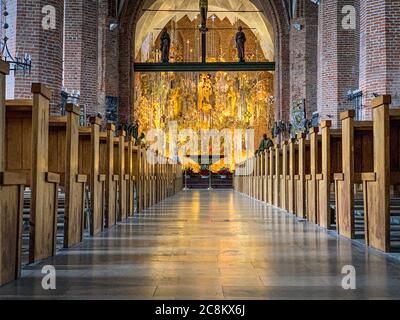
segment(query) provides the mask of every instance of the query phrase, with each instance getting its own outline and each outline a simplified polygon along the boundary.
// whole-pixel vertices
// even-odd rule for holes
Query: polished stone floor
[[[182,192],[141,214],[96,237],[87,240],[75,248],[60,252],[56,257],[36,266],[25,267],[22,279],[0,288],[0,299],[20,298],[85,299],[354,299],[377,299],[400,298],[400,263],[397,259],[366,248],[360,244],[338,237],[332,232],[328,232],[306,222],[298,221],[295,217],[231,191],[192,191]],[[54,265],[57,272],[57,289],[53,291],[44,291],[41,286],[42,276],[41,271],[42,265]],[[357,290],[344,290],[341,285],[344,276],[341,272],[345,265],[353,265],[357,273]]]

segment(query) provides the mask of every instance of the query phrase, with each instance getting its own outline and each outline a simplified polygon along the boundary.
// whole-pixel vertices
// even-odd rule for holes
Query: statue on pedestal
[[[160,49],[162,54],[162,63],[168,63],[169,61],[170,47],[171,43],[171,39],[166,27],[162,31],[160,38],[161,40],[161,45]]]
[[[245,62],[245,49],[246,37],[242,27],[240,26],[236,35],[236,43],[238,54],[239,62]]]

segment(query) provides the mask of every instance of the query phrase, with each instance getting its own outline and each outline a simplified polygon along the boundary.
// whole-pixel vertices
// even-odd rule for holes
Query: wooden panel
[[[48,183],[46,179],[48,168],[49,105],[47,97],[47,91],[44,86],[32,84],[32,87],[34,95],[33,99],[32,118],[32,170],[31,189],[30,234],[29,261],[30,263],[47,258],[55,254],[56,244],[56,224],[58,196],[58,185],[54,183]]]
[[[127,162],[126,166],[129,179],[127,183],[128,184],[127,189],[128,216],[133,216],[135,210],[134,209],[134,192],[135,188],[134,173],[134,162],[135,158],[134,145],[133,139],[134,138],[130,137],[128,142],[126,143],[128,144],[126,160]],[[159,201],[159,199],[156,200]]]
[[[64,247],[69,248],[79,243],[83,240],[84,222],[85,194],[85,183],[88,177],[84,176],[79,177],[79,165],[78,161],[79,155],[79,114],[75,112],[73,106],[69,105],[67,108],[67,117],[68,117],[65,137],[66,141],[65,152],[59,161],[65,161],[65,205],[64,228]]]
[[[373,114],[374,123],[373,127],[374,133],[374,165],[375,181],[369,181],[368,175],[364,175],[364,189],[366,233],[366,242],[374,248],[387,252],[391,250],[390,237],[390,210],[389,206],[390,198],[390,156],[391,140],[390,142],[391,133],[389,111],[389,101],[386,103],[378,103],[375,99]]]
[[[280,207],[284,210],[288,211],[288,193],[287,195],[288,189],[288,182],[287,178],[288,174],[288,167],[289,169],[288,162],[288,143],[286,140],[283,144],[282,151],[282,172],[280,190],[281,197],[280,200]]]
[[[21,275],[21,258],[22,236],[22,225],[23,203],[23,186],[7,186],[5,187],[0,185],[0,268],[0,286],[20,277]]]
[[[82,127],[79,130],[79,172],[82,174],[86,175],[91,176],[91,148],[90,131],[88,135],[85,129],[85,132]]]
[[[5,77],[9,70],[9,64],[0,59],[0,286],[20,277],[21,275],[21,258],[22,236],[23,198],[23,194],[25,179],[24,174],[18,174],[6,172],[7,160],[7,151],[8,147],[6,137],[6,131],[5,84]]]
[[[103,222],[104,219],[103,214],[103,194],[104,196],[103,183],[99,181],[100,171],[99,169],[100,165],[100,158],[99,160],[100,152],[100,126],[101,120],[98,118],[92,118],[91,121],[92,125],[91,130],[91,144],[90,148],[91,162],[90,184],[91,196],[91,206],[90,229],[90,234],[93,236],[99,233],[103,230],[104,223]]]
[[[127,203],[127,182],[125,179],[125,141],[126,133],[122,131],[119,138],[118,151],[118,156],[119,170],[118,172],[120,180],[119,181],[119,218],[122,222],[128,218]]]
[[[114,145],[115,125],[109,124],[107,128],[107,150],[106,159],[107,163],[106,178],[106,183],[105,218],[105,222],[107,229],[115,225],[117,220],[117,202],[117,183],[119,182],[114,179]]]
[[[316,224],[320,223],[319,222],[318,207],[318,193],[316,175],[319,173],[318,168],[319,170],[319,136],[318,138],[319,128],[312,128],[310,131],[310,170],[311,180],[307,184],[307,216],[310,221]]]
[[[319,223],[322,228],[330,229],[331,223],[330,196],[332,178],[331,180],[332,172],[332,167],[331,160],[333,156],[331,152],[331,131],[332,121],[325,121],[321,126],[322,134],[322,161],[321,165],[322,179],[317,182],[318,190],[318,199],[319,197],[318,205]]]
[[[273,204],[274,196],[274,188],[273,180],[273,176],[275,173],[275,164],[274,149],[272,148],[270,148],[269,153],[269,173],[267,178],[268,180],[268,203],[272,205]]]
[[[275,161],[274,166],[275,164],[274,181],[274,195],[273,202],[274,206],[279,207],[280,205],[280,180],[281,170],[282,162],[281,164],[282,159],[280,146],[278,143],[275,147],[275,155],[274,159]]]
[[[298,217],[302,218],[306,218],[306,194],[305,189],[306,159],[306,140],[305,142],[306,136],[303,134],[299,134],[298,137],[299,144],[298,151],[299,149],[298,158],[298,174],[299,178],[296,182],[296,213]]]
[[[361,176],[359,173],[372,171],[373,156],[372,151],[373,146],[372,135],[372,127],[370,122],[355,122],[354,119],[355,114],[353,110],[341,114],[342,126],[342,134],[343,138],[342,143],[342,178],[336,181],[337,223],[337,228],[339,233],[344,236],[350,238],[355,238],[354,200],[354,183],[361,183]]]
[[[289,174],[288,184],[287,189],[288,187],[288,211],[292,213],[295,213],[296,209],[295,192],[295,182],[294,177],[296,173],[295,170],[295,161],[296,163],[295,154],[295,142],[293,139],[289,141],[289,169],[288,176]]]

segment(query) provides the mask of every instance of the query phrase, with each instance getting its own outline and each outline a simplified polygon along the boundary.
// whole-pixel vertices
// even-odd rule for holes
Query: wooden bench
[[[299,163],[298,158],[299,154],[298,150],[298,146],[296,143],[296,139],[290,139],[288,144],[289,150],[289,158],[288,185],[287,187],[288,191],[288,212],[295,214],[296,212],[296,184],[297,182],[296,177],[298,174],[298,165]]]
[[[79,161],[79,171],[88,176],[89,178],[89,189],[90,215],[88,221],[89,231],[91,236],[97,235],[99,233],[104,230],[105,222],[105,190],[106,174],[100,172],[100,133],[101,119],[97,117],[91,117],[90,120],[91,127],[79,127],[79,152],[80,156]]]
[[[259,177],[258,186],[259,190],[258,197],[259,200],[264,202],[265,201],[264,194],[264,178],[266,170],[265,169],[265,153],[263,152],[262,151],[259,155]]]
[[[281,166],[280,187],[280,208],[286,211],[290,210],[289,209],[288,193],[289,171],[289,145],[287,141],[284,141],[282,145],[282,159]]]
[[[371,121],[354,121],[355,111],[351,110],[341,113],[342,127],[342,173],[334,173],[336,201],[336,210],[337,230],[339,234],[352,239],[356,238],[355,217],[354,205],[355,203],[355,185],[362,185],[362,172],[373,172],[373,125]]]
[[[118,189],[119,175],[115,173],[114,148],[115,124],[107,124],[107,129],[105,133],[100,133],[100,173],[106,176],[105,187],[105,197],[104,206],[105,204],[104,212],[105,218],[104,220],[105,228],[110,228],[117,223],[118,201],[117,203],[118,195]]]
[[[274,163],[273,162],[274,168],[274,172],[272,177],[273,181],[273,205],[277,207],[280,207],[281,202],[281,191],[280,186],[282,171],[282,152],[281,148],[279,144],[276,144],[274,148],[274,159],[273,157]]]
[[[274,201],[274,184],[275,164],[275,152],[274,148],[271,147],[268,151],[268,164],[269,168],[267,176],[267,196],[268,194],[267,203],[271,205],[272,205]]]
[[[262,179],[263,189],[263,201],[266,203],[268,203],[268,196],[269,198],[268,191],[269,193],[268,184],[268,179],[270,167],[269,166],[269,151],[265,150],[263,152],[263,169],[264,167]]]
[[[128,200],[129,202],[128,193],[128,184],[131,177],[126,171],[126,164],[125,159],[127,154],[126,152],[127,146],[125,141],[126,137],[126,132],[122,130],[119,135],[119,137],[114,141],[116,142],[114,145],[116,148],[114,153],[116,174],[118,174],[119,178],[118,193],[118,200],[119,210],[118,221],[125,221],[128,217]]]
[[[0,236],[0,286],[21,277],[21,259],[22,237],[23,200],[24,192],[24,186],[26,182],[26,178],[25,174],[20,172],[14,173],[6,171],[7,155],[6,128],[6,108],[5,103],[6,77],[9,73],[9,64],[0,59]]]
[[[26,186],[31,188],[29,235],[29,263],[42,260],[54,255],[56,251],[57,231],[58,189],[60,182],[60,175],[49,171],[49,153],[54,151],[49,149],[49,107],[51,92],[43,84],[32,84],[33,100],[7,101],[6,106],[6,171],[26,174]]]
[[[128,192],[128,216],[132,216],[136,213],[135,202],[135,195],[137,191],[136,180],[137,175],[138,177],[138,148],[134,145],[134,141],[133,137],[129,137],[127,144],[127,149],[126,147],[127,154],[126,158],[127,164],[126,162],[127,173],[129,176],[128,184],[127,188]]]
[[[79,149],[79,124],[80,110],[79,106],[71,104],[66,104],[66,117],[50,117],[49,122],[49,170],[60,175],[61,179],[60,186],[65,192],[64,225],[64,233],[63,242],[64,248],[69,248],[79,243],[83,240],[85,201],[85,187],[87,180],[87,176],[80,174],[78,169]]]
[[[335,203],[334,180],[333,173],[338,172],[342,172],[342,133],[340,129],[331,129],[333,121],[327,120],[326,121],[322,121],[320,126],[322,139],[321,150],[321,162],[317,174],[317,188],[318,198],[317,211],[319,215],[318,221],[320,226],[327,229],[332,229],[335,222],[335,212],[330,204]]]
[[[321,137],[319,134],[319,128],[311,128],[309,134],[310,143],[309,174],[306,178],[306,184],[307,206],[307,217],[309,221],[319,225],[319,214],[318,212],[319,200],[317,184],[317,175],[320,171],[322,159],[322,142]]]
[[[301,218],[306,218],[307,214],[307,200],[306,185],[306,181],[310,179],[310,146],[309,141],[306,141],[306,134],[297,134],[298,146],[298,173],[295,177],[295,183],[296,215]]]
[[[398,196],[395,197],[396,188],[400,185],[400,157],[399,153],[400,139],[400,109],[390,109],[391,100],[391,96],[386,95],[376,98],[373,102],[373,167],[371,171],[364,171],[362,175],[364,198],[365,236],[366,244],[374,248],[387,252],[397,249],[392,246],[395,239],[394,234],[391,230],[394,226],[391,223],[391,216],[396,213],[393,211],[393,200],[397,197],[397,216],[399,215],[398,208]],[[393,186],[394,190],[390,191]]]

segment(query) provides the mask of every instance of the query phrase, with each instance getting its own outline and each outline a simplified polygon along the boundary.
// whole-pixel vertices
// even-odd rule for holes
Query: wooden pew
[[[388,252],[392,250],[391,237],[391,201],[394,197],[391,196],[391,187],[398,187],[400,184],[400,158],[399,154],[400,136],[400,109],[390,109],[391,100],[391,96],[386,95],[376,98],[373,102],[373,137],[374,155],[373,168],[370,172],[366,171],[362,174],[364,198],[365,236],[366,244],[384,252]]]
[[[0,286],[21,277],[21,259],[22,237],[23,202],[24,190],[24,186],[26,182],[26,178],[24,173],[13,173],[6,171],[7,154],[6,131],[6,110],[5,101],[6,77],[9,73],[9,64],[0,59],[0,236]]]
[[[49,162],[48,158],[49,134],[49,107],[51,96],[51,91],[41,84],[35,83],[32,86],[33,99],[32,114],[32,146],[31,195],[30,218],[30,235],[29,262],[32,263],[55,255],[56,250],[57,232],[58,187],[60,182],[60,175],[48,171]]]
[[[274,148],[271,147],[268,152],[268,158],[269,156],[268,162],[269,168],[267,178],[267,193],[268,197],[267,202],[268,204],[272,205],[274,200],[274,184],[273,177],[275,173],[275,155]]]
[[[31,190],[30,208],[29,251],[29,262],[32,263],[36,261],[45,259],[55,254],[57,237],[58,186],[60,182],[60,176],[49,171],[49,101],[52,93],[42,84],[32,84],[33,100],[6,101],[6,130],[7,152],[6,169],[19,173],[24,173],[26,177],[26,184]]]
[[[307,206],[306,202],[307,197],[306,190],[306,175],[310,175],[307,169],[309,168],[309,161],[307,161],[310,149],[306,142],[306,135],[301,133],[297,135],[298,145],[298,173],[295,177],[296,182],[295,185],[296,210],[296,215],[301,218],[306,218]]]
[[[101,119],[97,117],[91,117],[90,119],[91,127],[81,127],[79,130],[79,171],[85,174],[89,177],[90,205],[90,214],[88,223],[91,237],[101,232],[104,228],[105,189],[106,175],[100,173],[100,133]]]
[[[102,165],[100,165],[102,174],[104,172],[106,177],[105,188],[105,227],[110,228],[117,223],[117,217],[118,205],[117,201],[118,197],[118,187],[119,175],[115,173],[114,148],[115,124],[107,124],[107,131],[104,137],[100,136],[100,145],[101,161]]]
[[[264,156],[264,165],[263,184],[263,198],[265,203],[268,203],[269,199],[269,175],[270,170],[269,161],[270,161],[269,156],[269,150],[264,150],[263,154]]]
[[[289,149],[288,142],[284,140],[282,148],[282,164],[281,171],[282,173],[280,177],[280,206],[283,210],[288,211],[289,208],[288,203],[288,192],[289,170]]]
[[[265,154],[266,153],[262,152],[259,154],[260,160],[259,158],[260,163],[259,182],[258,181],[259,195],[259,200],[261,201],[265,201],[264,196],[264,185],[265,167],[265,158],[264,160]]]
[[[321,150],[321,164],[318,169],[316,180],[317,180],[317,184],[318,202],[317,211],[319,215],[318,221],[320,226],[327,229],[331,229],[334,219],[334,212],[331,207],[331,203],[334,202],[334,190],[332,191],[334,184],[333,173],[342,172],[342,134],[340,129],[331,129],[332,121],[326,120],[327,121],[322,121],[320,126],[322,139]]]
[[[336,201],[336,208],[337,230],[339,234],[349,238],[354,239],[356,235],[355,230],[355,214],[354,209],[355,197],[354,186],[362,184],[361,174],[364,172],[373,172],[373,124],[369,121],[354,121],[355,111],[351,110],[341,113],[342,127],[342,164],[343,172],[334,174]]]
[[[296,194],[296,186],[297,182],[296,177],[298,174],[298,163],[299,165],[298,157],[299,153],[298,152],[298,147],[296,144],[296,139],[291,139],[289,142],[289,161],[288,184],[288,212],[295,214],[297,209]]]
[[[135,193],[137,189],[136,183],[136,179],[138,175],[138,148],[134,144],[134,140],[131,136],[127,143],[128,145],[127,150],[128,154],[126,158],[127,162],[126,167],[128,170],[127,174],[129,175],[128,186],[127,185],[128,193],[128,215],[133,216],[136,210],[135,207]]]
[[[319,224],[319,214],[318,212],[319,200],[317,184],[317,174],[320,173],[320,170],[322,158],[321,147],[322,143],[321,138],[319,134],[319,128],[311,128],[309,133],[310,143],[310,153],[309,163],[310,169],[309,174],[306,178],[306,184],[307,206],[307,217],[310,222],[317,224]]]
[[[177,172],[177,192],[181,192],[183,188],[183,183],[182,179],[183,177],[183,173],[182,166],[180,164],[176,164]]]
[[[80,174],[78,169],[79,149],[79,124],[80,110],[79,106],[71,104],[66,104],[66,117],[50,117],[49,122],[49,170],[58,174],[61,176],[60,187],[64,189],[65,195],[64,222],[64,239],[63,237],[64,248],[69,248],[79,243],[83,240],[85,201],[85,185],[87,181],[87,176]]]
[[[156,180],[155,167],[155,163],[151,162],[149,164],[149,207],[153,206],[156,202],[155,200],[156,188]],[[174,168],[175,167],[171,166],[172,171],[171,172],[173,176],[174,174]],[[174,190],[174,183],[172,186],[172,194]],[[156,156],[153,151],[152,153],[152,157],[154,157]]]
[[[145,151],[140,145],[139,147],[138,152],[139,159],[138,160],[139,166],[139,170],[138,191],[138,202],[139,212],[142,212],[145,208],[145,170],[144,172],[145,166]]]
[[[126,145],[125,141],[126,137],[126,132],[121,130],[118,140],[118,154],[117,152],[118,165],[117,166],[119,178],[119,191],[118,195],[119,205],[119,219],[124,222],[128,217],[128,197],[127,192],[128,182],[130,178],[126,172],[125,161],[126,151],[125,153]]]
[[[48,124],[48,170],[61,176],[59,186],[65,193],[65,201],[63,211],[64,224],[63,235],[63,244],[66,249],[80,242],[83,237],[83,226],[81,222],[83,218],[85,203],[84,190],[87,177],[78,173],[78,137],[79,115],[79,107],[69,104],[66,107],[67,116],[63,117],[49,117]],[[9,122],[10,130],[15,129],[21,126],[24,135],[30,138],[32,130],[31,120],[33,104],[32,100],[7,101],[9,113],[12,118]],[[29,138],[24,140],[24,143],[19,152],[13,153],[9,160],[10,166],[17,170],[22,169],[28,176],[28,186],[30,183],[30,175],[31,157],[28,156],[28,151],[33,147]],[[17,156],[22,159],[19,165],[14,160]],[[10,147],[13,142],[11,140]]]
[[[276,144],[274,148],[274,164],[273,185],[273,205],[277,207],[281,206],[280,205],[281,193],[280,185],[280,182],[282,171],[281,172],[282,164],[282,155],[281,148],[279,144]]]

